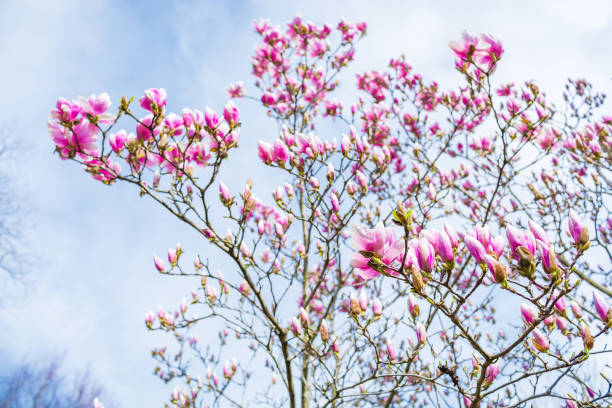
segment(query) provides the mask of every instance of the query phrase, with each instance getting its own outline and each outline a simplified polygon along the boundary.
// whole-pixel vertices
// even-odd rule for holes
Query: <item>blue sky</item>
[[[78,368],[91,363],[92,370],[122,406],[161,406],[170,389],[151,375],[150,347],[164,343],[164,338],[145,331],[143,313],[160,305],[176,307],[190,292],[190,283],[159,277],[152,268],[152,253],[162,254],[179,240],[187,249],[200,244],[193,234],[152,203],[139,197],[133,189],[118,185],[111,188],[95,182],[73,163],[63,162],[56,157],[44,124],[57,96],[73,97],[107,91],[116,102],[122,95],[138,96],[149,87],[164,87],[168,91],[169,109],[222,107],[227,100],[225,89],[229,83],[243,79],[249,88],[250,59],[256,39],[250,22],[263,16],[280,25],[297,13],[316,22],[336,23],[341,16],[350,21],[366,20],[369,34],[359,47],[353,71],[384,67],[390,58],[403,53],[416,70],[445,87],[453,86],[458,79],[447,44],[465,29],[475,32],[487,31],[503,39],[506,52],[497,73],[499,81],[535,79],[550,96],[557,99],[567,76],[588,78],[598,90],[612,94],[612,54],[608,45],[612,35],[612,4],[606,1],[513,1],[500,5],[490,1],[460,2],[371,2],[169,1],[124,2],[114,1],[36,1],[10,0],[3,2],[0,18],[0,83],[3,95],[0,99],[0,129],[8,129],[11,137],[26,147],[12,167],[13,177],[26,206],[32,207],[25,233],[33,261],[27,296],[4,295],[9,299],[0,315],[0,322],[6,335],[0,336],[0,366],[10,365],[25,355],[35,358],[66,351],[66,366]],[[245,168],[257,175],[267,175],[253,152],[258,139],[272,140],[277,129],[255,104],[240,102],[244,125],[234,171],[225,178],[231,189],[243,185]]]

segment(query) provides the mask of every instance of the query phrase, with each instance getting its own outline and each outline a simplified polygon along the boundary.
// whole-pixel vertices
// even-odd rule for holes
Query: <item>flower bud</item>
[[[381,301],[377,298],[374,298],[372,304],[372,311],[373,315],[377,318],[381,316],[382,314],[382,305]]]
[[[560,316],[556,316],[556,325],[557,327],[564,335],[568,333],[568,327],[567,320]]]
[[[350,298],[350,309],[352,314],[354,315],[358,315],[362,313],[362,310],[360,306],[357,298],[354,293],[351,293]]]
[[[525,303],[522,303],[520,307],[523,320],[528,326],[532,325],[537,315],[537,313],[532,306],[529,305]]]
[[[229,190],[226,185],[222,182],[220,182],[219,185],[220,198],[223,204],[227,205],[228,207],[231,203],[231,197],[229,191]]]
[[[503,284],[507,281],[507,274],[506,267],[493,257],[487,254],[483,256],[485,262],[487,265],[493,277],[495,282]]]
[[[218,295],[218,291],[216,287],[212,286],[210,286],[206,288],[206,296],[207,296],[210,303],[214,303]]]
[[[238,288],[242,296],[247,297],[250,293],[251,289],[250,286],[246,280],[244,280],[239,286],[239,288]]]
[[[159,272],[164,272],[165,267],[163,261],[159,258],[156,256],[154,256],[154,264],[156,268]]]
[[[417,318],[420,312],[420,310],[419,306],[416,302],[416,300],[413,294],[411,293],[410,292],[408,301],[409,311],[410,313],[413,318]]]
[[[362,288],[359,293],[358,301],[359,303],[359,307],[360,307],[362,311],[366,311],[368,307],[369,301],[367,294],[363,288]]]
[[[302,329],[300,323],[296,317],[292,317],[291,322],[291,330],[295,336],[299,337],[301,335],[302,331]]]
[[[321,324],[320,332],[321,338],[323,342],[327,342],[329,338],[329,332],[327,324],[325,320],[323,320]]]
[[[396,352],[391,340],[387,339],[386,344],[386,349],[388,357],[390,361],[394,361],[396,358]]]
[[[426,330],[424,326],[421,322],[417,322],[416,327],[417,341],[418,339],[419,344],[425,344],[427,338],[426,337]]]
[[[610,307],[603,297],[597,292],[593,291],[593,299],[596,311],[600,318],[604,323],[608,324],[612,323],[612,311]]]
[[[306,328],[309,327],[310,323],[309,317],[307,312],[306,311],[303,307],[300,307],[300,310],[299,315],[302,326]]]
[[[485,375],[485,381],[489,382],[489,383],[493,382],[495,378],[498,374],[500,370],[499,364],[500,363],[496,362],[491,364],[486,368]]]
[[[177,251],[171,248],[168,251],[168,260],[171,265],[172,266],[176,266],[178,261]]]
[[[471,255],[475,258],[476,262],[480,264],[484,261],[484,256],[486,253],[486,251],[482,244],[475,238],[467,234],[463,237],[467,248]]]
[[[417,293],[421,293],[424,286],[424,285],[421,273],[417,267],[413,266],[411,268],[411,272],[412,284]]]
[[[594,338],[591,333],[589,326],[583,321],[581,322],[580,331],[583,340],[584,347],[588,350],[590,350],[593,348],[594,344]]]
[[[339,350],[339,345],[336,338],[335,338],[332,340],[331,349],[334,353],[339,353],[340,349]]]
[[[335,177],[335,171],[334,167],[330,162],[328,165],[326,176],[327,179],[330,184],[332,183]]]
[[[548,340],[546,336],[538,329],[537,328],[533,330],[533,332],[532,343],[537,350],[541,352],[544,352],[548,350],[550,345]]]
[[[574,315],[577,319],[581,318],[582,314],[580,306],[575,301],[571,301],[570,303],[570,307]]]
[[[516,249],[516,254],[518,258],[518,263],[520,268],[524,270],[529,270],[534,262],[534,258],[533,253],[529,251],[526,247],[518,246]]]
[[[590,244],[588,228],[584,224],[576,212],[572,209],[569,213],[570,217],[569,222],[568,220],[569,231],[575,245],[582,251],[583,251],[589,248]]]

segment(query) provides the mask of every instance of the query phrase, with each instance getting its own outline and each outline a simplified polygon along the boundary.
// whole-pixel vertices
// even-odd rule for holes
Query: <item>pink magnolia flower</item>
[[[501,41],[488,34],[481,34],[477,37],[465,31],[460,41],[453,41],[448,44],[455,54],[458,60],[458,65],[464,62],[475,62],[484,71],[493,71],[497,63],[500,59],[504,50]],[[478,70],[474,74],[481,74]]]
[[[590,397],[590,398],[594,398],[595,394],[595,391],[589,387],[587,385],[586,388],[587,392]]]
[[[144,91],[144,96],[139,99],[139,105],[144,109],[152,113],[155,113],[155,107],[161,110],[166,104],[167,94],[164,88],[151,88]]]
[[[551,244],[547,244],[539,240],[536,240],[538,250],[544,271],[549,274],[554,271],[557,267],[556,259],[556,255],[553,248]]]
[[[312,176],[309,181],[312,187],[316,189],[318,189],[320,187],[320,183],[318,179],[316,177]]]
[[[537,313],[533,307],[525,303],[522,303],[520,307],[521,312],[523,320],[527,325],[532,325],[534,321],[537,316]]]
[[[372,304],[371,309],[372,307],[372,312],[375,317],[380,317],[382,314],[382,305],[381,301],[378,298],[374,298]]]
[[[593,300],[595,307],[596,311],[600,318],[604,323],[609,323],[612,319],[612,315],[610,307],[604,298],[597,292],[593,290]]]
[[[71,122],[75,120],[81,112],[81,106],[76,102],[72,103],[66,99],[59,97],[56,103],[56,109],[51,111],[51,117],[61,122]]]
[[[154,256],[154,264],[156,268],[159,272],[163,272],[165,268],[164,264],[162,260],[156,256]]]
[[[289,158],[289,151],[287,147],[283,141],[277,139],[274,144],[271,150],[270,155],[271,160],[278,163],[282,163],[282,164],[286,163]]]
[[[110,135],[109,138],[109,142],[112,149],[115,153],[119,152],[123,149],[125,145],[128,140],[128,135],[126,131],[125,130],[121,130],[116,133]]]
[[[580,333],[583,340],[583,343],[586,349],[589,350],[593,348],[594,344],[594,338],[591,333],[589,326],[583,321],[581,321],[580,324]]]
[[[492,239],[491,240],[490,245],[491,243],[491,249],[493,252],[498,258],[503,254],[505,247],[506,242],[503,236],[499,235]]]
[[[369,300],[366,291],[362,288],[359,293],[358,301],[359,305],[359,307],[364,311],[368,310],[367,309],[369,304]]]
[[[575,211],[572,208],[569,213],[570,217],[568,223],[570,235],[571,235],[575,245],[589,248],[587,245],[589,242],[589,234],[588,229]]]
[[[231,98],[241,98],[245,93],[244,88],[244,84],[241,80],[237,82],[232,84],[231,83],[227,90],[228,93]]]
[[[466,246],[468,250],[478,263],[482,263],[484,260],[484,256],[486,253],[486,251],[482,244],[475,238],[465,233],[464,239]]]
[[[272,154],[272,147],[273,146],[268,143],[261,141],[259,141],[258,146],[258,155],[259,157],[264,163],[269,164],[273,161]]]
[[[335,338],[332,340],[331,349],[334,353],[339,353],[340,350],[338,342],[336,338]]]
[[[351,293],[349,300],[349,302],[350,312],[355,315],[359,315],[364,311],[360,306],[359,302],[355,294]]]
[[[142,141],[146,141],[150,139],[154,135],[149,128],[153,125],[153,115],[151,114],[139,119],[139,123],[136,127],[136,132],[138,139]],[[157,126],[154,130],[154,134],[157,136],[161,130]]]
[[[191,162],[195,162],[199,166],[205,166],[211,157],[210,148],[209,143],[202,141],[204,142],[194,143],[190,144],[186,152],[186,156],[187,160]]]
[[[224,377],[229,380],[230,379],[232,378],[234,374],[234,370],[232,370],[231,364],[230,362],[226,360],[224,365],[223,374],[224,372]]]
[[[224,108],[223,115],[226,122],[231,125],[235,125],[238,124],[239,120],[239,111],[235,104],[231,101],[229,101],[225,106]]]
[[[466,31],[462,32],[462,39],[459,41],[452,41],[448,44],[459,60],[467,60],[471,59],[479,43],[479,41],[477,37]]]
[[[83,159],[99,156],[99,152],[97,142],[99,129],[87,120],[84,119],[72,128],[72,130],[64,127],[58,123],[52,121],[48,122],[47,126],[52,139],[56,145],[56,149],[62,159],[72,158],[76,154]]]
[[[210,303],[214,303],[218,295],[218,290],[216,287],[212,286],[208,286],[205,292],[208,299]]]
[[[564,334],[566,334],[568,329],[568,324],[566,319],[560,316],[556,316],[556,325],[559,330]]]
[[[453,248],[457,248],[459,243],[459,239],[457,234],[456,232],[451,225],[446,222],[444,224],[444,230],[446,233],[450,241],[451,245]]]
[[[153,312],[151,311],[149,311],[145,316],[145,323],[148,328],[152,328],[153,325],[155,320],[155,316]]]
[[[477,52],[475,58],[477,62],[486,66],[486,70],[490,71],[494,68],[496,64],[500,59],[502,55],[504,50],[501,41],[496,39],[490,34],[481,34]]]
[[[483,255],[483,259],[487,266],[491,274],[493,282],[502,283],[505,288],[507,276],[506,267],[502,264],[494,257],[488,254]]]
[[[231,198],[229,190],[226,185],[222,182],[220,182],[219,185],[219,190],[221,201],[225,204],[229,203],[231,199]]]
[[[169,113],[165,118],[163,123],[168,130],[169,130],[171,135],[177,136],[183,133],[185,128],[184,123],[182,116],[180,116],[174,113]]]
[[[536,243],[535,238],[531,232],[532,231],[522,231],[511,225],[506,226],[506,235],[511,248],[512,254],[517,261],[521,272],[531,277],[535,271],[534,257],[536,248]]]
[[[560,314],[564,314],[565,313],[566,305],[565,299],[564,297],[560,297],[555,303],[554,307]]]
[[[247,297],[250,293],[251,288],[247,281],[245,279],[239,286],[239,288],[238,288],[242,296]]]
[[[211,129],[216,129],[219,124],[219,118],[217,113],[208,107],[206,107],[204,114],[204,118],[206,126]]]
[[[366,190],[368,188],[369,184],[367,177],[360,171],[358,169],[355,173],[355,176],[359,185],[362,189],[362,190]]]
[[[489,251],[491,244],[491,236],[490,229],[488,225],[483,226],[477,225],[474,229],[473,231],[475,232],[475,236],[482,245],[487,252]]]
[[[444,262],[449,262],[454,259],[454,255],[451,240],[448,235],[445,231],[436,231],[436,248],[438,253]]]
[[[290,325],[291,330],[295,336],[299,337],[300,336],[302,332],[302,328],[300,323],[296,317],[292,317]]]
[[[397,259],[399,258],[403,251],[403,244],[401,240],[396,239],[395,234],[392,228],[385,227],[380,221],[374,229],[368,229],[362,226],[351,226],[351,234],[353,241],[353,246],[356,251],[351,261],[351,265],[356,268],[359,275],[364,279],[372,279],[379,275],[380,272],[370,266],[370,259],[375,258],[379,260],[385,265],[389,266]],[[387,269],[387,273],[394,274],[395,272]]]
[[[177,266],[176,265],[178,261],[178,258],[176,250],[172,248],[171,247],[168,251],[168,259],[169,263],[173,266]]]
[[[321,324],[320,330],[321,338],[323,342],[327,342],[329,338],[329,331],[327,323],[324,319]]]
[[[535,348],[541,352],[544,352],[548,350],[550,346],[549,342],[547,338],[540,330],[536,328],[533,332],[532,342]]]
[[[432,272],[434,268],[435,254],[434,248],[429,241],[425,238],[420,238],[418,242],[417,253],[417,258],[419,265],[420,269],[428,272]]]
[[[309,327],[310,325],[310,319],[308,314],[304,308],[302,307],[300,307],[299,315],[301,323],[303,326],[304,327]]]
[[[570,303],[570,307],[575,317],[579,319],[582,315],[582,313],[580,305],[574,301],[571,301]]]
[[[416,331],[417,339],[419,344],[425,344],[427,338],[426,334],[426,330],[424,326],[421,322],[417,322],[416,327]]]
[[[419,305],[416,303],[416,299],[412,293],[410,293],[409,296],[408,307],[409,305],[409,311],[412,317],[415,318],[419,315],[420,311]]]
[[[550,241],[545,231],[541,226],[530,219],[529,218],[528,223],[529,229],[532,233],[536,240],[540,240],[541,241],[547,245],[550,245]]]
[[[396,358],[396,352],[393,344],[391,340],[387,339],[386,344],[386,349],[388,357],[390,361],[394,361]]]
[[[500,363],[497,362],[490,364],[487,368],[485,372],[485,381],[492,382],[493,382],[495,378],[498,374],[500,370],[499,364]]]
[[[95,118],[102,123],[111,123],[115,117],[111,114],[105,115],[106,111],[111,107],[112,103],[108,94],[104,92],[98,95],[93,94],[87,99],[80,96],[77,99],[79,105],[82,113],[88,114]]]
[[[535,254],[535,249],[536,245],[535,238],[530,231],[522,231],[511,225],[506,226],[506,235],[511,248],[512,253],[518,260],[518,256],[516,253],[517,248],[521,246],[525,248],[533,255]]]
[[[546,317],[543,321],[544,324],[551,329],[552,329],[552,327],[555,323],[555,316],[554,314]]]

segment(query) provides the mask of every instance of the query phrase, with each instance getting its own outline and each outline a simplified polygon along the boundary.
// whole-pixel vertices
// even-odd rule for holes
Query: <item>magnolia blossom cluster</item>
[[[127,176],[122,171],[121,163],[125,163],[133,176],[140,174],[146,168],[155,171],[150,183],[155,189],[159,185],[161,176],[168,174],[179,178],[184,175],[191,176],[197,167],[205,167],[214,155],[225,155],[228,150],[236,146],[239,139],[239,111],[232,101],[226,104],[221,115],[207,107],[204,112],[186,108],[179,114],[166,112],[167,97],[165,89],[148,89],[139,100],[139,106],[149,113],[139,118],[131,111],[130,102],[123,98],[117,115],[108,113],[112,104],[108,94],[92,95],[87,99],[81,97],[72,102],[59,97],[47,126],[56,146],[56,150],[62,159],[78,158],[95,179],[110,185],[118,177]],[[111,129],[121,116],[130,116],[136,123],[135,134],[122,129],[110,134]]]
[[[108,184],[118,181],[130,182],[203,237],[206,243],[230,262],[226,266],[209,250],[188,260],[180,243],[153,259],[153,267],[164,276],[193,278],[197,286],[174,308],[159,308],[144,315],[145,327],[170,334],[179,346],[154,348],[155,375],[165,382],[183,382],[168,394],[171,407],[236,405],[256,394],[266,406],[312,407],[351,404],[392,407],[464,403],[466,407],[523,405],[536,398],[556,398],[574,407],[578,402],[593,403],[605,400],[582,363],[593,354],[605,355],[605,338],[612,324],[605,269],[591,266],[594,250],[609,254],[612,220],[606,204],[612,118],[592,116],[604,100],[583,80],[570,81],[565,91],[566,110],[561,112],[534,83],[497,83],[492,77],[505,50],[499,40],[488,34],[468,34],[450,45],[463,84],[448,91],[417,73],[404,57],[392,58],[386,68],[357,73],[354,84],[360,96],[351,101],[337,97],[340,74],[354,58],[358,40],[366,34],[366,23],[318,25],[297,16],[282,28],[261,20],[252,26],[260,40],[251,59],[254,87],[247,92],[242,80],[228,86],[229,97],[253,100],[279,125],[277,135],[263,135],[251,157],[280,174],[267,198],[258,197],[253,179],[237,187],[222,177],[230,150],[239,147],[240,113],[232,101],[220,112],[184,108],[180,114],[169,112],[165,89],[148,89],[135,106],[125,96],[112,114],[110,97],[105,93],[71,101],[59,98],[48,125],[58,156],[80,162],[96,179]],[[132,132],[118,128],[122,120],[134,121]],[[269,372],[267,388],[261,392],[262,372]],[[522,390],[527,383],[536,385],[527,397]],[[546,388],[561,373],[557,388]]]
[[[372,279],[382,274],[398,278],[409,275],[415,292],[423,295],[423,287],[432,277],[431,273],[437,270],[436,264],[442,270],[448,270],[455,262],[462,263],[458,249],[461,240],[475,261],[490,272],[490,282],[502,283],[502,288],[511,290],[507,280],[519,274],[534,281],[536,266],[536,253],[539,254],[539,262],[547,279],[559,280],[557,261],[553,246],[545,230],[534,221],[528,220],[528,230],[522,230],[512,225],[506,226],[506,235],[510,249],[510,258],[517,262],[506,267],[501,261],[507,246],[503,236],[492,237],[489,226],[478,226],[459,236],[447,222],[442,230],[420,230],[418,238],[397,237],[392,227],[384,227],[381,222],[373,229],[355,225],[351,230],[354,252],[351,265],[359,270],[359,275],[364,279]],[[590,246],[588,229],[574,211],[570,210],[568,233],[572,238],[573,244],[580,253]],[[559,294],[554,304],[555,313],[543,319],[544,325],[550,328],[555,326],[564,334],[569,334],[565,298]],[[573,301],[572,308],[586,349],[592,349],[594,340],[589,327],[582,318],[581,308]],[[612,310],[598,292],[593,292],[595,310],[605,325],[612,324]],[[353,294],[350,299],[350,312],[358,316],[367,308],[367,296],[362,289],[358,298]],[[532,336],[533,347],[542,352],[549,351],[548,337],[536,327]],[[528,304],[522,303],[521,310],[523,321],[529,326],[535,325],[538,315],[536,309]],[[411,293],[409,301],[410,312],[414,317],[418,316],[418,308]],[[486,377],[491,382],[499,370],[498,366],[490,365]],[[419,344],[424,338],[424,329],[417,325]]]
[[[329,38],[333,29],[327,25],[318,26],[299,17],[295,17],[284,31],[264,20],[254,23],[254,29],[262,37],[262,43],[257,46],[252,62],[254,76],[260,80],[255,84],[262,90],[261,103],[277,115],[285,117],[295,113],[316,110],[320,103],[324,103],[326,113],[333,116],[343,107],[336,101],[326,99],[327,93],[335,89],[336,82],[328,79],[329,75],[325,72],[321,62],[328,57],[332,46]],[[340,46],[333,54],[333,69],[338,71],[353,59],[354,51],[353,44],[366,33],[366,23],[351,24],[341,21],[336,28],[342,39]],[[305,105],[298,105],[294,101],[298,99],[298,95]],[[297,67],[295,61],[301,62]],[[315,62],[306,63],[310,59]]]
[[[465,64],[474,63],[478,68],[487,73],[494,70],[504,51],[501,41],[488,34],[481,34],[477,36],[464,31],[461,41],[451,41],[450,46],[457,58],[457,67]]]

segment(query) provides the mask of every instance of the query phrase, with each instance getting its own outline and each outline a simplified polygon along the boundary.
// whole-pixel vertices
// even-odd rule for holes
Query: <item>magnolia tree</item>
[[[71,101],[59,98],[48,125],[59,158],[79,162],[95,179],[107,184],[127,182],[199,233],[207,246],[203,253],[187,260],[180,245],[168,252],[168,261],[155,257],[154,264],[160,274],[185,277],[193,282],[193,292],[178,308],[147,313],[144,323],[151,330],[167,332],[175,341],[152,351],[158,378],[176,385],[166,405],[181,407],[238,406],[310,407],[373,406],[530,406],[540,400],[548,406],[600,406],[612,401],[606,373],[608,331],[612,324],[610,274],[612,117],[596,114],[604,99],[585,80],[569,80],[560,106],[551,103],[535,83],[496,83],[494,73],[503,55],[503,45],[491,35],[466,35],[450,45],[462,84],[454,90],[441,90],[436,82],[428,82],[401,57],[390,60],[387,70],[356,74],[356,90],[334,98],[342,74],[353,59],[359,39],[366,34],[366,24],[316,25],[296,17],[282,29],[264,21],[253,24],[261,40],[252,59],[254,97],[248,97],[241,82],[229,86],[230,98],[256,101],[278,125],[278,135],[269,135],[251,154],[280,174],[271,197],[260,199],[250,178],[240,189],[223,183],[223,175],[236,170],[225,165],[239,145],[240,114],[233,101],[221,111],[183,109],[180,114],[167,111],[165,89],[149,89],[137,101],[123,97],[114,113],[107,93]]]

